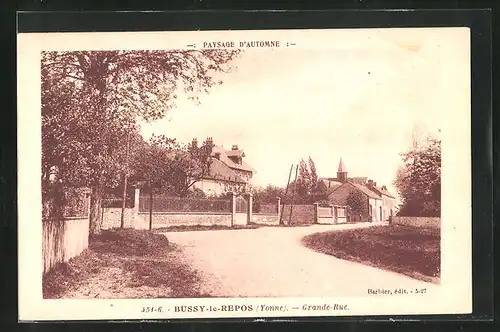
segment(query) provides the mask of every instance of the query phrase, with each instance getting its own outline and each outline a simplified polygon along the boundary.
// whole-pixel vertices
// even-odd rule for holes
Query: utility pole
[[[151,176],[149,180],[150,194],[150,198],[149,215],[149,230],[152,230],[152,223],[153,205],[153,187],[151,178]]]
[[[291,223],[293,207],[295,195],[296,189],[297,178],[298,172],[298,166],[297,164],[296,168],[294,184],[293,189],[292,196],[291,207],[290,205],[289,223],[288,222],[289,226]]]
[[[130,143],[130,136],[131,130],[129,126],[128,130],[126,144],[126,151],[125,164],[124,181],[124,185],[122,202],[121,221],[120,227],[123,229],[124,227],[124,217],[126,205],[127,188],[128,180],[129,155]]]
[[[281,206],[282,205],[279,222],[280,225],[283,225],[282,216],[283,218],[283,212],[285,204],[285,200],[287,195],[290,181],[293,167],[293,163],[290,168],[288,180],[287,185],[286,187],[284,196],[282,202]]]

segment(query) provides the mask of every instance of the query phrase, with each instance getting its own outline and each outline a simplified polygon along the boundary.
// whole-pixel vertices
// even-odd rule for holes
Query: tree
[[[211,155],[214,145],[211,140],[204,141],[201,146],[194,142],[188,145],[183,145],[178,143],[174,140],[168,138],[164,135],[152,136],[151,143],[158,149],[163,149],[162,153],[164,153],[168,161],[162,165],[154,166],[159,167],[158,174],[158,181],[161,181],[160,187],[165,191],[181,197],[187,196],[195,183],[199,182],[209,174],[212,161]]]
[[[302,199],[305,199],[310,194],[311,182],[311,175],[308,166],[304,160],[302,158],[299,164],[299,175],[297,181],[296,188],[298,196]]]
[[[364,214],[366,201],[362,193],[357,190],[352,190],[348,195],[346,202],[347,205],[351,214],[359,216],[361,216]]]
[[[162,118],[168,110],[174,107],[178,92],[183,90],[193,102],[199,102],[198,95],[222,81],[214,79],[215,72],[227,72],[231,69],[229,63],[238,54],[238,50],[170,50],[166,51],[93,51],[43,52],[41,64],[42,92],[42,185],[47,186],[50,170],[54,165],[59,171],[59,176],[64,186],[88,186],[92,188],[91,233],[100,232],[100,202],[106,181],[120,174],[115,161],[116,151],[122,150],[125,133],[123,129],[126,124],[134,125],[141,119],[150,121]]]
[[[318,187],[318,177],[315,164],[310,156],[307,164],[302,158],[299,164],[299,174],[297,180],[296,187],[294,182],[291,186],[296,188],[296,193],[298,197],[298,201],[304,204],[310,204],[321,198],[321,193]]]
[[[409,216],[439,216],[441,209],[441,141],[429,136],[423,145],[414,145],[408,152],[401,154],[404,164],[398,171],[396,179],[394,183],[402,200],[398,214]]]
[[[168,194],[183,197],[193,194],[193,185],[201,180],[209,174],[212,161],[211,154],[213,147],[212,141],[206,140],[200,147],[196,144],[184,145],[178,143],[175,139],[169,138],[164,135],[152,136],[149,143],[144,149],[142,153],[137,155],[135,162],[135,175],[134,177],[136,181],[147,181],[152,184],[156,193]]]
[[[316,186],[318,182],[318,177],[315,164],[312,158],[310,156],[308,160],[309,167],[310,179],[311,185],[311,189],[315,187],[317,187]]]
[[[253,193],[253,200],[261,204],[275,204],[277,201],[278,196],[284,200],[284,192],[285,192],[284,188],[272,185],[269,185],[264,188],[256,188]]]

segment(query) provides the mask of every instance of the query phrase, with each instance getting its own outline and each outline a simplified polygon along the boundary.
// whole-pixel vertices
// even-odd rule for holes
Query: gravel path
[[[410,278],[402,275],[352,262],[341,260],[331,256],[315,252],[301,245],[300,241],[303,237],[312,233],[361,227],[368,227],[379,224],[314,225],[307,227],[264,227],[256,229],[212,231],[178,232],[165,233],[169,240],[181,246],[191,264],[202,273],[203,281],[202,290],[216,297],[298,297],[305,296],[312,297],[335,296],[366,296],[369,289],[424,288],[428,290],[439,286]]]

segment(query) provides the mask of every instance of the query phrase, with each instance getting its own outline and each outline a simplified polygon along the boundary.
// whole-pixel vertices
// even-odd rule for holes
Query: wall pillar
[[[314,219],[313,223],[317,224],[319,220],[318,211],[319,203],[315,203],[313,204],[314,206]]]
[[[141,187],[136,187],[134,193],[134,206],[132,211],[131,220],[131,225],[134,229],[135,228],[135,224],[138,222],[139,218],[138,219],[139,208],[140,188]]]
[[[235,222],[236,214],[236,196],[234,192],[231,192],[231,210],[232,214],[231,219],[231,223],[230,225],[232,228]]]
[[[247,219],[247,225],[253,221],[252,219],[253,215],[253,195],[254,194],[250,193],[248,195],[248,202]]]
[[[281,198],[279,197],[277,197],[277,215],[280,216],[281,214]]]

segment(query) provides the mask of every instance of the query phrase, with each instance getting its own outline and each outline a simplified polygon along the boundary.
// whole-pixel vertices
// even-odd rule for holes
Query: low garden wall
[[[438,230],[441,228],[441,221],[440,217],[420,217],[398,216],[394,216],[392,219],[391,224],[400,225],[411,226],[415,227],[431,229]]]
[[[102,221],[103,219],[102,228],[104,229],[108,229],[120,227],[121,221],[121,214],[122,208],[102,208]],[[130,228],[134,227],[134,208],[126,208],[124,216],[124,228]]]
[[[58,264],[69,261],[72,258],[78,255],[88,248],[89,230],[89,220],[87,216],[86,218],[71,218],[65,219],[61,224],[44,221],[43,224],[43,232],[42,251],[44,267],[43,268],[43,272],[45,273]]]
[[[279,215],[277,214],[267,214],[264,213],[260,214],[253,214],[252,217],[252,222],[256,224],[271,225],[279,225]]]
[[[291,222],[289,222],[291,206],[289,205],[284,205],[282,213],[283,213],[283,220],[284,224],[296,225],[303,224],[307,225],[315,223],[315,209],[314,205],[293,205]]]
[[[224,226],[231,226],[232,214],[230,213],[204,213],[184,212],[180,213],[172,212],[154,212],[152,218],[153,228],[176,226],[194,226],[198,225],[207,226],[217,225]],[[145,229],[149,228],[149,213],[138,213],[137,219],[134,223],[136,228],[141,229]]]

